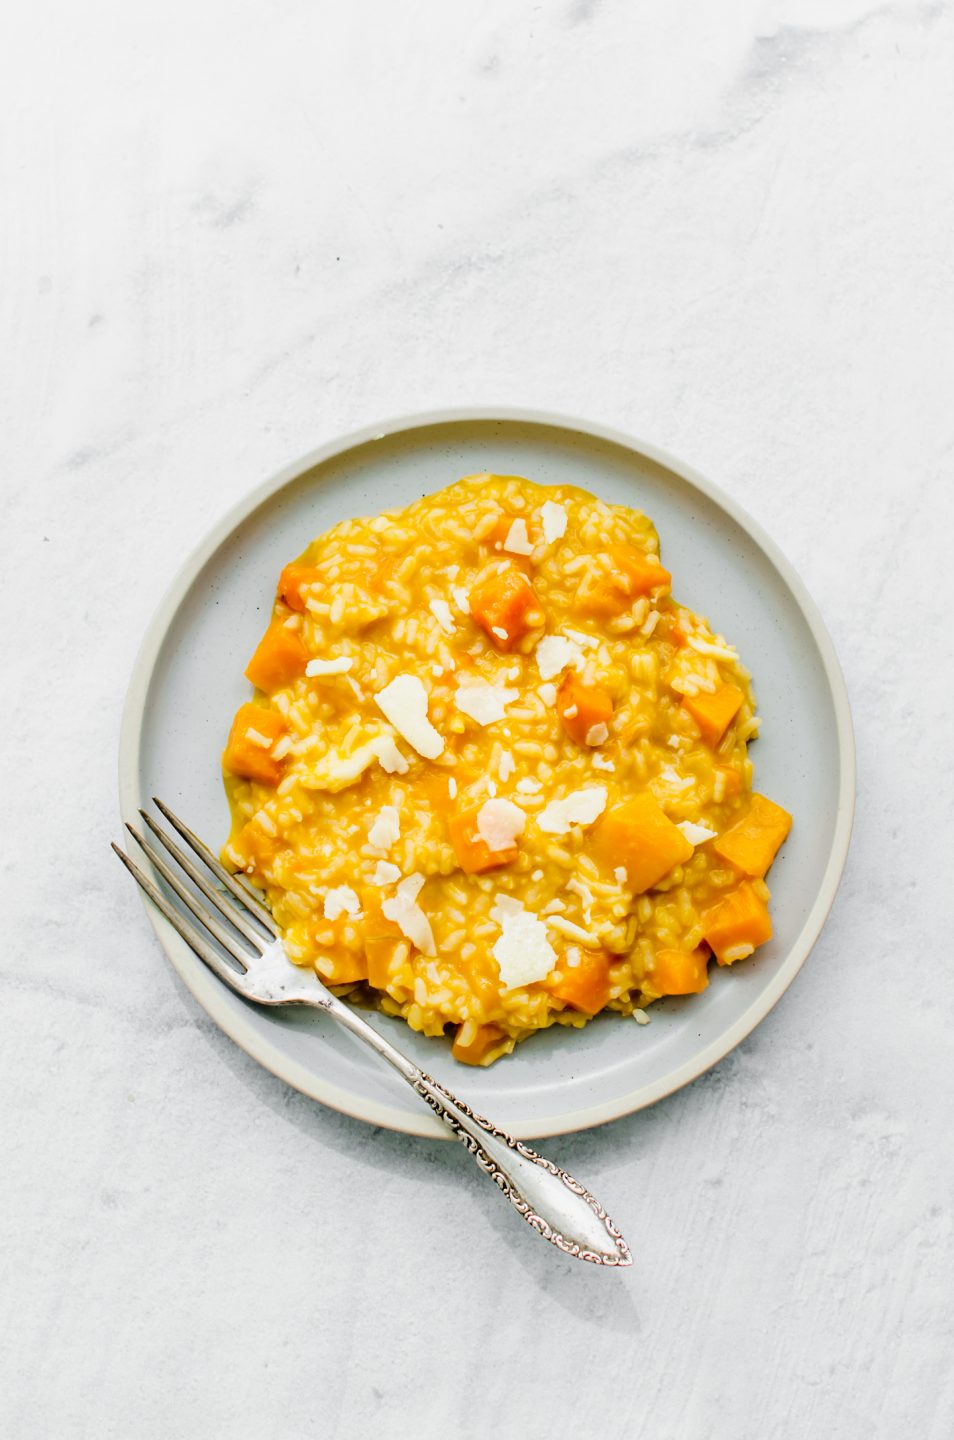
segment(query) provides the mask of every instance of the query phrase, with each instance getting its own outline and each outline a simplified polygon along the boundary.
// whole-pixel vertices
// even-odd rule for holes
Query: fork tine
[[[240,994],[245,993],[239,974],[229,966],[174,906],[167,899],[153,882],[115,842],[111,842],[112,849],[151,901],[198,957],[224,982]]]
[[[253,957],[249,951],[244,949],[234,936],[230,935],[212,912],[202,905],[150,843],[136,831],[128,822],[125,827],[165,881],[196,918],[231,956],[246,969]]]
[[[209,869],[267,930],[273,938],[278,938],[278,930],[269,912],[257,901],[248,888],[227,871],[209,849],[158,797],[153,796],[153,802],[163,815]]]
[[[152,818],[146,811],[139,810],[142,819],[151,832],[172,856],[197,887],[227,921],[258,949],[268,942],[258,929],[246,919],[232,900],[211,884],[198,867]]]

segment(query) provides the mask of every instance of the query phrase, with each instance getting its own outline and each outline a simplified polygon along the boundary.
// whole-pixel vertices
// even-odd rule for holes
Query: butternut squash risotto
[[[729,966],[772,936],[765,875],[791,826],[789,814],[752,790],[747,746],[759,728],[749,676],[731,644],[673,598],[654,527],[644,515],[569,487],[543,488],[521,477],[481,474],[391,513],[338,523],[281,572],[271,621],[245,672],[256,693],[236,714],[223,761],[233,822],[222,859],[264,890],[292,962],[313,968],[328,985],[436,1037],[450,1029],[456,1059],[485,1066],[552,1023],[579,1027],[605,1008],[641,1020],[654,999],[704,990],[710,958]]]

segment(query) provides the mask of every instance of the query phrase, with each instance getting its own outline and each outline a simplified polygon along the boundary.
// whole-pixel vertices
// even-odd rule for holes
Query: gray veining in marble
[[[11,7],[1,48],[0,537],[4,703],[0,1103],[0,1433],[15,1438],[590,1436],[653,1440],[894,1437],[945,1440],[954,1432],[952,1224],[951,603],[954,598],[954,265],[954,7],[862,0],[645,0],[390,4],[194,0],[147,6],[35,2]],[[718,1070],[649,1112],[546,1147],[603,1198],[638,1253],[632,1272],[606,1275],[563,1260],[518,1225],[457,1149],[379,1133],[319,1108],[270,1078],[220,1035],[173,978],[106,846],[118,829],[114,760],[123,689],[142,630],[179,560],[229,504],[279,465],[339,432],[403,410],[498,400],[592,415],[668,446],[730,490],[779,541],[819,601],[842,657],[855,712],[861,777],[855,838],[841,895],[813,959],[771,1018]]]

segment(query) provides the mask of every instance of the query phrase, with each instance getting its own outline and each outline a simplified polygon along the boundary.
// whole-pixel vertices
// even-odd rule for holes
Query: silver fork
[[[193,923],[131,858],[114,843],[112,848],[154,904],[194,952],[227,985],[246,1000],[265,1005],[300,1004],[322,1010],[367,1045],[398,1072],[466,1148],[532,1229],[566,1254],[604,1266],[630,1266],[633,1259],[624,1238],[596,1199],[569,1174],[477,1113],[413,1063],[352,1008],[330,992],[312,971],[297,967],[288,959],[271,915],[245,885],[223,867],[208,847],[155,796],[153,803],[201,863],[197,864],[147,812],[139,812],[146,827],[217,913],[205,905],[149,841],[130,824],[125,826],[154,868],[197,923]]]

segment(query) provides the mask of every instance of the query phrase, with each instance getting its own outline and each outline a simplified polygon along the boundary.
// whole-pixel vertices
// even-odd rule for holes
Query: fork
[[[207,846],[159,799],[153,796],[155,806],[192,853],[191,857],[144,809],[139,811],[143,823],[196,889],[192,890],[145,836],[127,822],[126,828],[157,873],[194,919],[195,924],[116,843],[111,847],[155,906],[209,970],[245,1000],[268,1006],[299,1004],[322,1010],[388,1062],[471,1154],[521,1216],[542,1237],[568,1255],[603,1266],[631,1266],[633,1256],[618,1229],[596,1199],[568,1173],[473,1110],[406,1057],[358,1013],[325,987],[314,971],[295,966],[287,956],[273,918],[249,887],[225,869]],[[215,911],[204,905],[195,891],[205,897]]]

